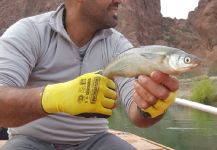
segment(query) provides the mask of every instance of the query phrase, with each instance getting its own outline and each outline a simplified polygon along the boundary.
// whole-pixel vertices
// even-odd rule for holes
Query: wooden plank
[[[0,149],[6,142],[6,140],[0,140]]]
[[[122,139],[126,141],[132,145],[138,150],[175,150],[173,149],[158,143],[152,141],[138,136],[131,133],[125,132],[114,130],[110,130],[110,132],[118,136]]]
[[[109,132],[118,136],[122,139],[133,145],[137,150],[175,150],[173,149],[163,145],[149,140],[138,136],[127,132],[125,132],[114,130],[109,130]],[[0,140],[0,147],[1,147],[5,144],[6,140]]]

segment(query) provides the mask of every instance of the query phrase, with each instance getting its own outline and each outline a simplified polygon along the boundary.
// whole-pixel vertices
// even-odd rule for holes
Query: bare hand
[[[137,81],[135,82],[134,87],[135,91],[133,96],[134,100],[135,103],[141,108],[145,109],[155,104],[159,99],[163,100],[167,98],[168,97],[170,92],[173,92],[179,89],[179,83],[177,79],[166,74],[159,72],[156,71],[151,73],[150,78],[149,76],[141,75],[139,76]]]

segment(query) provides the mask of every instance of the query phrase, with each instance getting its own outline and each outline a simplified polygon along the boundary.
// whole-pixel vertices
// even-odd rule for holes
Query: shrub
[[[199,81],[194,81],[192,87],[192,95],[191,99],[195,101],[197,101],[202,103],[209,104],[210,102],[210,98],[212,97],[210,97],[212,93],[212,85],[211,80],[207,77],[205,77],[205,78]]]

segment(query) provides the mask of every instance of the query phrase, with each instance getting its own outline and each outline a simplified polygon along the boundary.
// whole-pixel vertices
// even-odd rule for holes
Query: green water
[[[120,107],[114,111],[114,115],[109,119],[110,123],[110,128],[113,129],[129,132],[159,143],[178,150],[217,150],[217,117],[213,115],[207,113],[201,112],[180,106],[174,105],[176,106],[171,107],[162,120],[156,124],[151,127],[143,129],[135,127],[130,123],[125,114],[124,110]]]

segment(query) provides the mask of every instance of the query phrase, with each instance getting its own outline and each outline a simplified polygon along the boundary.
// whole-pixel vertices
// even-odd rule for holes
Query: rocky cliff
[[[166,18],[162,17],[160,11],[161,7],[160,4],[160,0],[156,0],[152,1],[148,0],[127,0],[120,8],[119,24],[117,29],[123,33],[135,46],[151,44],[158,44],[171,46],[183,49],[190,52],[206,58],[212,61],[208,61],[212,63],[217,61],[217,17],[217,0],[200,0],[197,8],[193,11],[189,13],[188,19],[185,20],[181,19],[176,19]],[[15,0],[0,0],[0,35],[4,32],[8,26],[12,24],[16,21],[24,17],[29,16],[36,14],[41,13],[48,10],[53,10],[64,0]]]
[[[135,1],[130,0],[126,0],[126,3],[123,4],[120,9],[120,13],[119,20],[120,18],[119,24],[117,28],[120,31],[126,36],[130,39],[131,42],[135,45],[153,44],[153,42],[160,38],[161,34],[161,25],[163,20],[162,16],[160,12],[160,0],[156,0],[152,1],[148,0],[133,0]]]
[[[175,19],[162,17],[160,11],[161,7],[160,4],[160,0],[151,1],[149,0],[126,0],[126,2],[121,8],[120,18],[120,22],[117,28],[129,38],[131,42],[135,45],[157,44],[166,45],[183,49],[190,52],[207,59],[209,64],[212,65],[215,70],[217,62],[217,23],[217,0],[200,0],[197,7],[194,11],[190,12],[188,17],[186,20],[182,19]]]
[[[62,0],[15,0],[17,1],[11,0],[1,0],[0,3],[0,35],[12,24],[18,20],[24,17],[30,16],[44,12],[49,10],[53,10],[56,9],[56,8]]]

